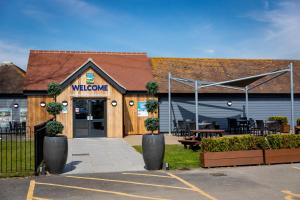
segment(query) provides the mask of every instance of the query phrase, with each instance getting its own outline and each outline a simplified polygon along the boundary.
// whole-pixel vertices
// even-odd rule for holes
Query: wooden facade
[[[144,116],[138,116],[138,102],[144,102],[150,98],[149,95],[145,94],[129,94],[124,96],[124,123],[125,135],[129,135],[144,134],[150,132],[146,130],[144,124],[145,119],[149,117],[157,117],[159,113],[155,113],[153,114],[155,115],[151,116],[150,112],[148,117]],[[131,101],[135,102],[133,106],[130,106],[129,103]]]
[[[126,135],[145,134],[149,132],[145,129],[144,122],[147,117],[157,117],[158,113],[152,114],[154,115],[148,114],[148,116],[139,116],[138,111],[138,102],[144,102],[150,98],[149,95],[140,93],[132,94],[123,94],[113,85],[92,68],[88,68],[80,74],[66,85],[61,93],[57,98],[57,102],[67,101],[68,104],[65,111],[57,115],[57,120],[61,122],[64,126],[63,134],[70,138],[74,138],[74,117],[73,100],[78,98],[97,99],[106,99],[106,133],[107,137],[116,138],[121,138]],[[47,113],[46,108],[39,105],[42,102],[48,103],[54,100],[51,97],[39,95],[41,96],[29,96],[28,99],[28,115],[27,113],[28,124],[33,131],[34,126],[50,119],[53,117]],[[91,85],[107,85],[107,90],[87,91],[83,90],[75,90],[72,86],[76,85],[87,86],[86,73],[94,73],[94,83]],[[112,106],[113,99],[117,102],[117,106]],[[133,101],[134,105],[129,105],[129,101]]]

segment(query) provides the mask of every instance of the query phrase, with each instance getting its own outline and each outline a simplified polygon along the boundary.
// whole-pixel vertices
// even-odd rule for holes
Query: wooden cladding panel
[[[67,135],[68,138],[73,138],[73,98],[106,98],[107,108],[106,128],[107,132],[107,137],[115,137],[119,138],[123,137],[123,98],[122,94],[117,91],[113,86],[108,83],[101,77],[95,72],[91,69],[88,69],[79,77],[69,86],[65,88],[61,94],[57,97],[57,101],[61,102],[65,100],[68,102],[67,113],[62,113],[56,117],[58,121],[62,122],[65,128],[63,134]],[[108,91],[73,91],[72,84],[77,85],[86,85],[86,72],[93,72],[95,76],[94,83],[96,85],[108,85]],[[113,107],[111,104],[112,99],[117,101],[117,106]]]
[[[138,102],[141,101],[145,101],[149,99],[149,95],[143,94],[135,94],[131,95],[126,95],[124,98],[124,119],[125,135],[145,134],[150,132],[145,129],[144,122],[151,115],[150,113],[148,117],[139,117],[138,114]],[[131,100],[134,101],[134,105],[130,107],[129,103]],[[152,117],[157,117],[159,113],[155,113]]]
[[[31,135],[33,132],[35,124],[36,125],[44,122],[52,118],[53,116],[48,114],[45,107],[41,107],[40,104],[42,102],[48,103],[54,100],[50,97],[44,96],[28,96],[27,101],[27,108],[28,112],[27,113],[27,126],[29,126],[31,131]]]

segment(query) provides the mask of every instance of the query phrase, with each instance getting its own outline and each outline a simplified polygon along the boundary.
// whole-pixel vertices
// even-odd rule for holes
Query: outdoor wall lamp
[[[13,107],[17,109],[19,106],[19,104],[18,103],[14,103]]]
[[[228,106],[232,106],[232,101],[228,101],[227,104]]]
[[[112,106],[115,107],[117,106],[117,101],[115,100],[114,99],[111,103]]]
[[[46,105],[46,103],[42,101],[41,103],[40,101],[40,106],[43,107],[47,106]]]
[[[130,100],[129,103],[130,106],[133,106],[134,105],[134,101],[132,100]]]
[[[68,107],[68,102],[66,101],[62,101],[62,105],[66,107],[67,105]]]

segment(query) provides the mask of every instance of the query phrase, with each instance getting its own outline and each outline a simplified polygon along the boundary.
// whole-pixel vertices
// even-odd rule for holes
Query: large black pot
[[[43,154],[44,152],[44,159],[46,166],[47,170],[51,173],[55,174],[62,173],[67,160],[68,150],[68,146],[67,137],[62,135],[63,136],[59,136],[51,137],[45,136],[44,141]]]
[[[146,167],[146,169],[151,170],[158,170],[162,168],[163,164],[164,154],[165,148],[165,144],[164,135],[162,134],[145,134],[147,135],[143,135],[142,141],[143,157]]]

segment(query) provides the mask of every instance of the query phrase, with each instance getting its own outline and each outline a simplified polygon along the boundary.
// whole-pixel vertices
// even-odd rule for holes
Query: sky
[[[0,0],[0,61],[11,61],[26,70],[30,49],[47,50],[68,50],[134,52],[147,52],[149,57],[190,57],[213,58],[261,58],[284,59],[300,59],[300,0],[182,0],[57,0]]]

